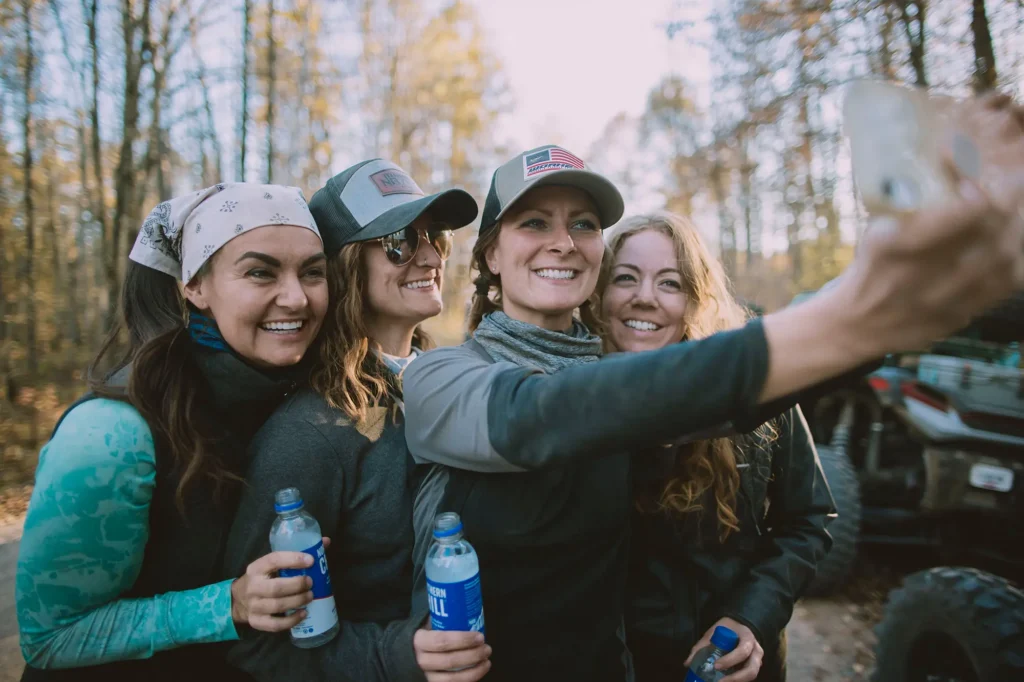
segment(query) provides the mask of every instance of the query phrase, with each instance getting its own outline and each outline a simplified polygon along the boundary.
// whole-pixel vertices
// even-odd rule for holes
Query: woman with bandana
[[[93,381],[92,393],[65,413],[40,455],[17,566],[16,593],[21,649],[28,664],[22,680],[111,680],[137,675],[146,680],[176,680],[200,673],[206,678],[246,679],[224,663],[222,643],[237,639],[242,626],[280,632],[299,621],[310,598],[308,577],[272,578],[278,569],[306,567],[311,559],[302,553],[276,552],[256,559],[241,578],[218,581],[222,553],[244,474],[245,445],[277,405],[305,379],[304,357],[316,338],[326,312],[328,295],[322,239],[298,188],[240,183],[219,185],[158,205],[147,218],[130,253],[120,304],[121,326],[129,338],[129,349],[102,378]],[[92,368],[104,364],[122,330],[115,329]],[[291,608],[297,611],[286,617],[272,616]]]
[[[232,645],[229,660],[260,680],[330,681],[342,676],[362,682],[406,681],[473,682],[487,673],[489,650],[479,633],[422,630],[427,604],[426,595],[412,596],[413,501],[411,461],[406,448],[400,378],[432,344],[420,324],[442,312],[441,288],[445,264],[453,245],[453,232],[475,220],[478,206],[468,193],[454,188],[426,196],[411,176],[389,160],[375,159],[359,163],[332,178],[311,198],[310,206],[324,239],[330,287],[330,303],[318,356],[311,357],[312,387],[296,392],[276,411],[252,441],[245,488],[228,544],[226,575],[236,575],[246,563],[268,551],[268,530],[273,520],[274,491],[286,486],[298,486],[307,508],[334,542],[326,552],[341,628],[338,637],[315,649],[298,649],[282,634],[255,633]]]

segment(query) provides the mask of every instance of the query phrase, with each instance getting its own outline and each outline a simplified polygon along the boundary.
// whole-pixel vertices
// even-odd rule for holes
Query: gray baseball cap
[[[498,168],[492,177],[490,188],[484,204],[481,226],[481,232],[496,224],[513,204],[532,188],[544,185],[562,185],[575,187],[587,192],[597,206],[602,228],[610,227],[622,217],[624,210],[623,198],[615,185],[603,176],[588,169],[584,161],[563,148],[553,145],[545,145],[522,153]]]
[[[346,244],[375,239],[403,230],[429,209],[433,217],[456,229],[472,223],[478,213],[477,204],[471,195],[460,189],[451,189],[427,196],[412,178],[398,165],[384,159],[373,159],[358,163],[328,180],[325,186],[312,195],[308,206],[320,231],[325,251],[329,256],[335,254]]]

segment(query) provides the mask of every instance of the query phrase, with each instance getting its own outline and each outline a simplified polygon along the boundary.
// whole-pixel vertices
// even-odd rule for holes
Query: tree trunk
[[[238,175],[238,180],[244,183],[246,176],[246,163],[247,141],[249,114],[248,108],[249,96],[249,84],[251,28],[252,4],[251,0],[244,0],[243,15],[242,93],[240,131],[240,149]]]
[[[59,185],[58,169],[54,167],[58,161],[54,159],[50,159],[46,166],[47,179],[48,221],[50,229],[51,263],[55,291],[67,292],[68,300],[64,305],[55,305],[56,329],[51,345],[51,352],[57,353],[64,347],[65,341],[73,338],[76,334],[74,327],[74,314],[75,310],[73,284],[69,277],[62,222],[60,216],[60,202],[57,189]]]
[[[22,266],[20,281],[21,294],[26,305],[26,318],[25,339],[27,358],[27,367],[30,380],[34,380],[38,374],[37,328],[34,271],[35,243],[35,215],[33,173],[33,128],[32,109],[33,95],[32,88],[35,76],[35,60],[32,23],[32,0],[21,0],[22,16],[25,25],[24,86],[24,109],[22,123],[24,146],[22,161],[26,242],[26,251]]]
[[[719,245],[721,261],[726,272],[729,277],[735,277],[735,259],[736,251],[735,226],[729,214],[727,203],[728,193],[723,180],[728,171],[717,159],[711,167],[711,188],[716,205],[719,224]]]
[[[142,16],[136,20],[133,10],[134,0],[122,0],[123,41],[125,53],[125,77],[123,115],[123,134],[119,160],[115,173],[115,209],[112,225],[111,247],[106,264],[106,275],[108,294],[111,303],[108,313],[107,326],[111,328],[115,319],[122,266],[121,254],[125,247],[124,238],[127,232],[138,228],[128,223],[134,218],[136,199],[136,175],[133,147],[139,135],[138,127],[140,94],[140,77],[146,52],[152,55],[152,47],[149,34],[150,0],[143,0]],[[141,47],[136,51],[136,39],[141,36]]]
[[[3,351],[4,342],[7,337],[6,310],[6,290],[4,286],[5,276],[8,272],[5,238],[7,226],[4,222],[0,222],[0,359],[6,360],[6,355]],[[0,168],[6,172],[9,161],[5,138],[3,134],[4,126],[3,103],[0,99]],[[0,201],[6,204],[7,200],[3,188],[0,186]]]
[[[973,86],[975,91],[980,93],[995,88],[997,81],[997,71],[991,33],[984,0],[973,0],[972,19],[972,28],[974,55],[974,71]]]
[[[891,4],[885,3],[882,8],[883,16],[883,21],[880,30],[881,43],[879,56],[880,64],[880,75],[887,80],[896,80],[896,68],[893,57],[894,29],[894,9]]]
[[[74,223],[74,246],[66,263],[68,304],[67,321],[71,353],[81,347],[83,339],[81,326],[79,298],[84,291],[86,284],[83,265],[84,261],[85,237],[84,233],[85,213],[89,206],[90,194],[88,171],[88,150],[86,118],[84,102],[88,88],[85,68],[83,63],[74,61],[65,26],[61,19],[61,11],[57,0],[50,0],[50,6],[60,33],[63,51],[70,69],[77,75],[83,104],[76,109],[76,137],[78,144],[78,165],[79,181],[83,190],[76,201],[76,217]]]
[[[759,258],[761,249],[760,226],[755,224],[754,220],[755,204],[756,199],[753,188],[753,177],[756,166],[750,157],[750,135],[755,132],[747,130],[741,135],[740,144],[741,157],[740,176],[740,199],[742,207],[745,235],[745,255],[744,270],[750,272],[755,261]]]
[[[273,185],[274,162],[275,158],[274,145],[274,134],[276,95],[276,45],[274,33],[275,8],[274,0],[269,0],[268,7],[268,39],[267,66],[268,70],[267,109],[266,121],[267,127],[267,182]]]
[[[927,0],[899,0],[903,27],[909,45],[910,61],[915,73],[915,84],[921,87],[928,87],[928,82],[925,61],[926,16]]]
[[[97,241],[97,254],[99,263],[105,275],[107,263],[116,249],[112,242],[112,232],[107,217],[99,112],[99,103],[100,81],[97,16],[98,12],[98,0],[91,0],[86,17],[87,29],[91,61],[91,98],[90,107],[91,145],[93,168],[92,214],[100,227],[100,237]],[[96,316],[96,328],[92,330],[91,336],[96,340],[101,339],[107,321],[112,320],[117,303],[116,292],[112,297],[109,287],[105,287],[107,294],[102,316]]]

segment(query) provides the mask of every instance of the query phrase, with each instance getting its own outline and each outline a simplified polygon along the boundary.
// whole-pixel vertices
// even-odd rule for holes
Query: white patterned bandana
[[[321,236],[300,189],[288,186],[247,183],[223,183],[161,203],[152,210],[145,220],[129,256],[132,261],[168,274],[187,284],[200,269],[218,250],[235,237],[255,228],[273,225],[291,225],[306,228]]]

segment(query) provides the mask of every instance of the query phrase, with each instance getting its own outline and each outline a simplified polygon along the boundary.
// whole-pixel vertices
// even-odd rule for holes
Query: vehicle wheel
[[[882,621],[877,628],[876,670],[872,679],[876,682],[1005,682],[1024,679],[1024,592],[1005,579],[976,569],[940,567],[913,574],[905,579],[902,586],[890,593]]]
[[[815,577],[806,591],[807,596],[821,596],[831,593],[845,582],[856,558],[861,519],[861,501],[858,475],[847,455],[828,446],[818,445],[817,449],[821,465],[833,497],[838,515],[827,527],[834,542],[828,555],[818,564]]]

